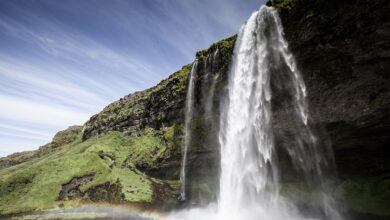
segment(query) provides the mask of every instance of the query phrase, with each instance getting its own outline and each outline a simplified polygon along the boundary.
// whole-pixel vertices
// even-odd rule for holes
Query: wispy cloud
[[[97,0],[76,1],[72,0],[61,2],[47,0],[31,1],[21,1],[5,0],[0,2],[0,157],[17,151],[34,149],[50,141],[55,132],[74,124],[82,124],[92,115],[98,112],[106,105],[133,91],[145,89],[154,85],[185,64],[192,62],[196,51],[208,47],[212,42],[234,34],[250,14],[262,4],[257,0],[248,0],[244,2],[239,0],[190,0],[186,1],[176,0],[155,1],[151,0],[134,1],[116,0],[111,1]]]
[[[75,108],[69,108],[63,105],[52,104],[48,102],[43,103],[35,101],[36,100],[31,101],[27,99],[10,96],[0,95],[0,101],[2,104],[2,108],[0,108],[0,119],[6,119],[16,121],[22,121],[26,123],[33,123],[45,125],[49,126],[54,125],[66,126],[86,121],[90,115],[79,111]]]

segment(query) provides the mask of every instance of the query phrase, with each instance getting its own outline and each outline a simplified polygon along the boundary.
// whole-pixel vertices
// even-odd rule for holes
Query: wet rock
[[[301,69],[307,87],[308,99],[313,126],[317,127],[320,132],[323,142],[329,142],[333,147],[339,174],[345,177],[349,176],[377,174],[390,171],[390,162],[384,158],[389,158],[390,133],[390,54],[389,50],[390,40],[390,20],[388,12],[390,8],[389,1],[383,0],[373,1],[361,0],[351,1],[347,0],[339,1],[296,1],[293,7],[278,7],[285,31],[285,35]],[[284,126],[282,117],[275,117],[276,123]],[[278,116],[282,114],[282,109],[275,109]]]

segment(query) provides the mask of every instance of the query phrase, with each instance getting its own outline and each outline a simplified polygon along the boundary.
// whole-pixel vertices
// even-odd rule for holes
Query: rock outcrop
[[[0,159],[0,170],[9,167],[16,165],[38,158],[42,157],[46,155],[51,152],[55,151],[56,149],[61,147],[74,141],[77,139],[78,135],[80,135],[82,130],[82,126],[73,125],[66,129],[55,134],[51,142],[45,145],[41,146],[38,150],[32,151],[19,152]]]
[[[83,136],[84,140],[96,135],[106,133],[109,131],[119,131],[131,135],[140,135],[141,131],[146,127],[157,129],[163,129],[172,125],[176,122],[183,122],[184,118],[183,110],[185,105],[185,100],[188,81],[188,75],[192,65],[186,65],[179,71],[173,74],[167,79],[162,81],[157,85],[147,90],[130,94],[111,104],[106,107],[99,113],[93,116],[85,125]]]

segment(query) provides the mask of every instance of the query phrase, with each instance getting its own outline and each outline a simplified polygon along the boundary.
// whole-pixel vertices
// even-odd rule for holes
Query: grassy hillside
[[[104,201],[115,203],[122,203],[131,202],[151,204],[155,199],[154,189],[156,185],[165,187],[165,196],[175,199],[174,188],[164,181],[150,178],[144,175],[136,169],[134,163],[141,161],[152,163],[166,151],[168,139],[164,138],[164,134],[156,134],[153,129],[146,129],[140,137],[126,136],[119,132],[111,132],[101,136],[96,136],[82,142],[80,132],[76,140],[63,146],[43,157],[33,159],[21,164],[0,170],[0,215],[5,214],[67,206],[73,206],[80,202],[92,202]]]
[[[166,205],[175,204],[178,200],[179,177],[183,136],[184,110],[188,78],[192,65],[190,64],[177,71],[154,87],[141,92],[131,94],[109,105],[82,126],[73,126],[56,134],[51,143],[43,146],[36,151],[17,153],[4,158],[0,158],[0,215],[48,209],[59,207],[74,207],[81,203],[99,202],[140,204],[145,207],[161,204]],[[234,44],[235,36],[213,44],[209,49],[196,53],[199,60],[199,80],[204,79],[207,74],[203,66],[207,66],[221,75],[226,72]],[[218,49],[218,54],[213,65],[209,64],[211,55],[215,54]]]

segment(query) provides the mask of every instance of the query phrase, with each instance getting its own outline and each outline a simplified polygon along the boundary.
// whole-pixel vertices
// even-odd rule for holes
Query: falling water
[[[188,88],[186,100],[185,115],[185,140],[183,152],[183,153],[180,176],[181,184],[181,192],[180,199],[185,201],[186,197],[186,193],[185,195],[186,187],[186,172],[187,154],[188,148],[190,144],[191,134],[191,126],[190,124],[193,117],[193,109],[194,101],[193,97],[194,93],[194,81],[197,68],[197,64],[198,62],[196,59],[193,64],[191,69]]]
[[[228,93],[221,105],[221,109],[219,139],[221,147],[221,167],[219,197],[217,203],[206,208],[191,209],[172,215],[177,219],[208,219],[231,220],[235,219],[256,220],[309,219],[307,215],[301,213],[294,202],[284,197],[280,192],[282,171],[277,156],[278,151],[274,139],[271,82],[271,78],[276,74],[281,74],[290,97],[288,101],[290,108],[288,113],[289,129],[293,131],[288,146],[282,146],[289,158],[291,164],[301,182],[305,182],[316,186],[317,199],[321,210],[310,216],[310,219],[329,219],[336,220],[341,219],[330,198],[325,192],[322,186],[324,169],[329,165],[324,152],[317,143],[317,139],[310,129],[308,113],[306,102],[306,88],[293,56],[289,50],[288,45],[284,38],[281,22],[275,9],[263,6],[258,12],[253,13],[247,22],[241,29],[236,42],[232,64],[229,72]]]
[[[212,82],[211,83],[206,99],[205,108],[205,115],[209,117],[210,116],[211,116],[214,105],[213,107],[213,101],[215,92],[216,82],[216,77],[218,76],[211,76],[211,79],[208,79]],[[214,65],[214,63],[219,52],[218,47],[213,54],[211,58],[211,67],[215,66]],[[208,75],[211,75],[209,72]]]

